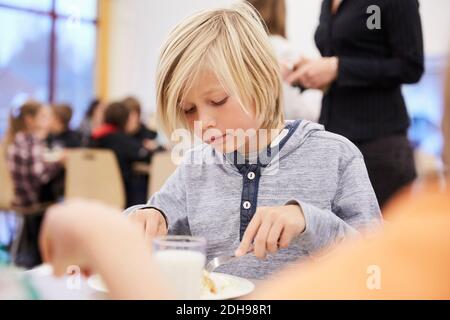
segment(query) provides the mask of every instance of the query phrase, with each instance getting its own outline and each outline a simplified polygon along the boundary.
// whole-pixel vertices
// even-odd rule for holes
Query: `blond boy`
[[[148,237],[165,234],[189,234],[206,238],[208,245],[207,258],[228,254],[247,255],[217,270],[250,278],[264,278],[288,262],[312,256],[343,239],[379,225],[381,220],[380,211],[361,154],[353,144],[343,137],[324,131],[322,126],[305,121],[284,122],[281,79],[278,65],[260,17],[250,5],[240,4],[228,9],[208,10],[189,17],[174,29],[162,49],[157,76],[157,105],[159,118],[169,136],[174,131],[184,129],[195,133],[203,143],[187,154],[184,160],[162,188],[146,204],[129,208],[127,213],[131,219],[139,222]]]

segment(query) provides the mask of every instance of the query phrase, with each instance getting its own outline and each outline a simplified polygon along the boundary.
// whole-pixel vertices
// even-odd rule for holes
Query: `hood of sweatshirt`
[[[274,161],[278,161],[298,149],[307,139],[312,133],[319,131],[323,131],[324,127],[322,125],[304,120],[297,120],[293,121],[285,121],[285,127],[273,141],[268,147],[257,153],[250,154],[245,157],[237,152],[229,153],[224,155],[227,161],[231,163],[238,164],[248,163],[253,164],[257,163],[264,167],[270,166]]]

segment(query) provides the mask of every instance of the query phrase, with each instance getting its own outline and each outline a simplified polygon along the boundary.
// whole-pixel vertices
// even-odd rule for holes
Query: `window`
[[[411,120],[411,125],[409,129],[409,137],[414,147],[428,154],[433,155],[439,158],[441,155],[443,144],[441,132],[441,126],[443,106],[445,72],[447,60],[447,56],[428,56],[425,61],[425,72],[420,82],[415,85],[403,85],[403,91]]]
[[[25,99],[32,98],[49,103],[58,102],[71,104],[74,111],[73,124],[79,123],[89,102],[94,96],[95,61],[97,30],[97,0],[0,0],[0,137],[4,134],[7,127],[10,107],[22,103]]]

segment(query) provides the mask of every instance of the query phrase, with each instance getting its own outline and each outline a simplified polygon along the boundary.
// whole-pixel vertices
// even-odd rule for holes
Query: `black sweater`
[[[91,140],[91,147],[109,149],[113,151],[117,158],[121,172],[127,196],[127,203],[129,202],[131,189],[131,182],[133,173],[132,168],[134,162],[139,161],[149,162],[150,158],[150,152],[144,148],[136,141],[131,137],[122,132],[114,132]]]
[[[136,139],[142,144],[143,141],[147,139],[152,140],[156,139],[157,137],[157,132],[154,131],[149,129],[143,124],[141,123],[138,130],[135,134],[132,135],[132,137]]]
[[[81,135],[79,132],[71,130],[67,130],[57,135],[50,135],[47,139],[47,144],[51,147],[58,145],[64,148],[77,148],[81,146]]]
[[[335,56],[339,57],[338,77],[323,97],[322,110],[319,122],[325,125],[327,130],[343,135],[356,143],[395,133],[405,133],[409,125],[409,119],[401,90],[401,84],[418,82],[424,70],[422,33],[418,0],[343,0],[336,14],[331,13],[331,0],[323,0],[319,24],[315,36],[316,45],[323,56]],[[380,9],[381,29],[368,29],[367,22],[374,12],[366,13],[370,5],[377,5]]]

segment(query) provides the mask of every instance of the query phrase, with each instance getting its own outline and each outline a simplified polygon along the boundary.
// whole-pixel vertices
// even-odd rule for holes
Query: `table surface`
[[[47,265],[43,265],[25,272],[32,280],[33,285],[35,286],[39,294],[39,299],[50,300],[102,300],[107,299],[107,295],[92,288],[88,284],[87,278],[80,275],[67,276],[56,278],[58,277],[53,276],[51,267]]]
[[[58,278],[53,276],[51,267],[47,265],[42,265],[28,271],[25,271],[31,278],[34,285],[39,293],[39,298],[46,300],[103,300],[108,299],[107,294],[93,289],[88,283],[88,278],[80,275],[66,276]],[[251,279],[250,281],[254,283],[256,289],[262,281],[260,280],[255,280]]]

